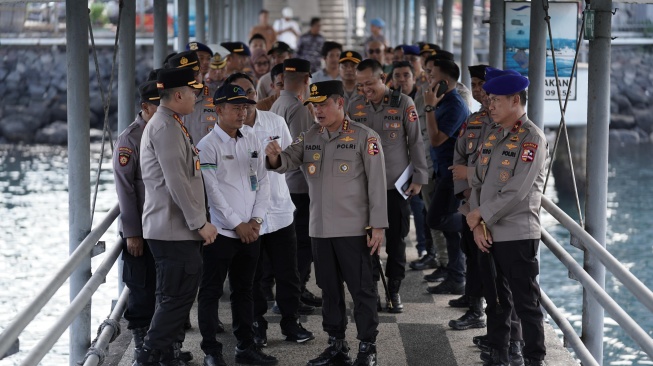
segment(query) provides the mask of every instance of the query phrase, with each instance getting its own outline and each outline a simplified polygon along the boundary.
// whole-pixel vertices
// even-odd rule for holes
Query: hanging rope
[[[563,105],[558,70],[555,53],[549,11],[549,0],[544,0],[543,5],[545,16],[545,20],[547,24],[553,66],[555,77],[559,106],[561,114],[561,118],[556,137],[553,150],[551,156],[555,156],[561,136],[561,131],[564,133],[572,180],[574,191],[575,202],[579,217],[579,225],[584,228],[584,222],[579,197],[569,139],[565,117],[566,110],[571,92],[572,83],[568,84],[564,103]],[[584,32],[584,26],[587,12],[583,11],[582,21],[577,43],[571,74],[572,79],[576,73],[579,51],[582,43]],[[543,192],[546,192],[546,188],[551,171],[554,158],[549,161]],[[586,0],[586,10],[589,10],[590,1]]]
[[[113,141],[108,118],[112,92],[113,82],[115,73],[116,59],[119,46],[119,37],[120,25],[122,17],[123,4],[123,0],[120,0],[119,5],[119,11],[115,39],[112,65],[107,95],[105,95],[100,75],[99,65],[97,55],[97,50],[95,45],[89,8],[89,14],[88,21],[91,44],[92,52],[95,65],[95,70],[99,88],[101,93],[101,97],[104,103],[104,119],[100,157],[98,168],[96,174],[94,191],[91,210],[91,223],[93,220],[95,210],[99,185],[100,175],[104,156],[106,137],[108,134],[109,141]],[[114,147],[111,143],[111,149],[113,154]]]

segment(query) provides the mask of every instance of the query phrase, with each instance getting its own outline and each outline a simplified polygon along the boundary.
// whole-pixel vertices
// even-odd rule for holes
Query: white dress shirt
[[[235,231],[236,226],[244,222],[249,222],[252,217],[259,217],[264,218],[268,207],[270,194],[268,174],[265,168],[265,153],[259,141],[254,134],[239,130],[236,138],[232,138],[216,124],[213,130],[209,133],[198,143],[197,147],[200,151],[200,159],[211,216],[211,221],[217,228],[220,235],[235,238],[239,238]],[[250,178],[251,172],[257,173],[255,181],[258,186],[256,190],[252,190],[252,182]],[[256,156],[252,157],[253,152]]]
[[[268,172],[268,176],[270,189],[270,202],[260,233],[261,235],[274,232],[290,225],[294,219],[293,215],[295,208],[291,198],[285,178],[285,174],[281,174],[273,172]],[[253,132],[261,143],[261,149],[264,150],[271,137],[279,136],[278,142],[283,150],[292,143],[292,138],[286,123],[283,118],[272,112],[256,110],[256,119],[253,127],[245,125],[241,130],[249,133]]]

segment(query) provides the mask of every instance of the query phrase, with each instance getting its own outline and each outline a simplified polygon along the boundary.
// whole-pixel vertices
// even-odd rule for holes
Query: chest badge
[[[347,163],[343,163],[339,165],[339,171],[342,173],[347,173],[349,171],[349,167]]]
[[[338,139],[341,141],[347,142],[354,141],[354,139],[353,138],[349,136],[345,136],[345,137]]]
[[[517,148],[517,145],[510,143],[505,146],[510,150]]]
[[[309,175],[314,175],[316,172],[316,166],[314,164],[310,163],[307,167],[307,171]]]
[[[493,134],[489,136],[488,139],[489,141],[493,141],[496,140],[496,136]]]
[[[398,110],[396,109],[389,109],[387,112],[392,115],[394,115],[398,113]]]
[[[504,160],[500,163],[505,166],[509,166],[510,165],[510,161],[506,159],[507,160]]]
[[[489,142],[487,142],[483,145],[486,147],[490,147],[494,146],[494,144],[488,141]]]
[[[476,137],[476,135],[472,132],[470,132],[467,136],[468,139],[471,139]]]
[[[473,143],[471,140],[468,144],[468,150],[472,150],[473,148]]]
[[[499,179],[501,182],[505,182],[509,180],[510,176],[510,174],[508,171],[504,170],[503,170],[500,172]]]
[[[487,165],[489,161],[489,156],[486,156],[482,157],[480,164],[481,163],[483,165]]]
[[[314,153],[313,155],[313,159],[316,161],[320,160],[321,156],[319,153]]]
[[[519,141],[519,136],[517,135],[513,136],[510,139],[510,141],[517,142]]]

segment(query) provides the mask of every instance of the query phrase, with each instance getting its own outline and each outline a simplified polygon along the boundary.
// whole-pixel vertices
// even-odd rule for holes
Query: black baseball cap
[[[175,68],[161,69],[157,74],[156,86],[158,90],[169,89],[185,86],[188,86],[195,89],[199,89],[203,88],[203,84],[199,83],[195,80],[194,71],[190,68]]]
[[[283,72],[305,72],[310,74],[308,75],[312,77],[310,72],[311,68],[310,62],[304,59],[298,58],[293,58],[284,60],[283,65]]]
[[[225,84],[216,91],[214,95],[214,104],[228,103],[231,104],[256,104],[256,101],[252,100],[248,98],[244,89],[237,85],[231,84]]]
[[[321,103],[325,101],[329,96],[334,95],[344,96],[344,87],[342,82],[338,80],[330,80],[328,81],[318,82],[310,85],[310,94],[308,99],[304,103],[305,106],[309,103]]]

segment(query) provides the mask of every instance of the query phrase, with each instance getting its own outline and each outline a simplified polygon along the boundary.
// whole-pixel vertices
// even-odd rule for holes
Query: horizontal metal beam
[[[117,240],[112,248],[107,254],[107,256],[78,294],[58,320],[50,329],[46,335],[34,346],[26,358],[22,361],[21,366],[25,366],[38,365],[42,358],[46,355],[68,327],[82,310],[87,306],[93,295],[102,283],[104,283],[106,277],[122,250],[122,244],[120,240]],[[70,360],[73,361],[82,361],[80,360]]]
[[[570,346],[575,352],[576,357],[580,360],[582,365],[587,366],[599,366],[599,364],[590,353],[572,326],[564,315],[560,311],[545,293],[544,291],[541,291],[541,304],[562,332]]]
[[[104,234],[118,216],[120,207],[116,204],[98,226],[90,232],[88,236],[83,240],[75,251],[70,256],[68,260],[63,266],[44,287],[31,303],[24,309],[0,335],[0,354],[4,354],[11,346],[25,328],[35,317],[70,276],[73,271],[89,254],[95,245]]]
[[[579,239],[583,246],[598,258],[605,267],[609,271],[630,290],[637,299],[653,313],[653,292],[634,275],[627,269],[605,248],[598,243],[591,235],[584,230],[570,217],[547,197],[542,196],[542,207],[548,212],[564,227],[575,237]]]
[[[653,357],[653,339],[614,301],[606,291],[597,284],[594,280],[558,242],[544,229],[542,229],[542,241],[550,250],[576,277],[583,287],[585,291],[597,301],[612,317],[622,328],[642,349],[649,357]]]

